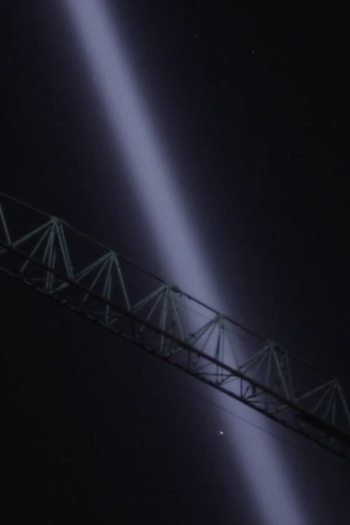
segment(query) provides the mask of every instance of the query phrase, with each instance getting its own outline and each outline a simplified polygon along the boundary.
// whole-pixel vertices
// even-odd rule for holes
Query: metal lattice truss
[[[264,339],[188,295],[172,284],[164,282],[69,226],[65,221],[49,216],[0,193],[0,270],[17,279],[148,351],[234,398],[344,457],[350,458],[350,405],[349,386],[321,372],[301,359],[288,352],[278,344]]]

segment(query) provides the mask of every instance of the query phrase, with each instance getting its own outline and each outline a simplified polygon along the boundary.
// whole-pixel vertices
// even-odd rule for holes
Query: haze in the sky
[[[137,201],[148,221],[150,235],[154,238],[165,272],[180,288],[213,307],[225,311],[224,290],[219,290],[195,224],[189,214],[191,204],[179,187],[176,169],[176,159],[171,158],[171,144],[157,133],[151,108],[147,105],[142,88],[142,80],[134,69],[122,36],[123,27],[120,20],[118,27],[108,11],[107,4],[102,0],[65,0],[64,4],[68,15],[67,23],[71,23],[76,32],[86,66],[86,78],[93,82],[109,131],[121,147],[124,157],[125,173],[133,187]],[[257,434],[252,427],[234,425],[231,420],[225,423],[223,415],[223,424],[225,428],[225,438],[232,442],[232,453],[241,465],[240,475],[244,477],[262,525],[310,525],[310,520],[296,494],[288,472],[288,464],[277,444],[266,434]],[[269,424],[242,405],[236,409],[240,415],[268,428]],[[114,183],[110,180],[111,192],[115,191]],[[219,436],[223,430],[218,429]]]

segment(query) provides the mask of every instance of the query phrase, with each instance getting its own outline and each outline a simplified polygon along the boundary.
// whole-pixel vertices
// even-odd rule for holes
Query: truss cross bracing
[[[326,374],[286,350],[277,343],[267,340],[188,295],[172,283],[167,283],[140,268],[111,250],[76,230],[62,220],[47,215],[5,195],[0,194],[0,270],[126,339],[263,414],[336,453],[350,459],[350,387]]]

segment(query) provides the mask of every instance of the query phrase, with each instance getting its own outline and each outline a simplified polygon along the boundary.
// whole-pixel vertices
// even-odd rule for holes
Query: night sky
[[[280,3],[277,8],[245,1],[243,8],[229,2],[108,0],[111,16],[122,26],[126,46],[157,129],[165,140],[169,161],[176,166],[177,181],[189,207],[188,216],[196,224],[216,281],[224,293],[229,316],[254,328],[335,376],[349,382],[349,238],[348,125],[349,119],[348,38],[344,13],[333,8],[308,9],[299,2]],[[45,523],[91,519],[96,523],[194,523],[264,525],[225,433],[225,426],[244,425],[257,441],[267,432],[235,417],[238,404],[212,399],[210,389],[153,358],[1,275],[2,305],[2,346],[8,373],[5,417],[8,523],[16,523],[20,515]],[[7,2],[1,7],[3,132],[1,190],[69,223],[167,280],[167,271],[160,263],[154,238],[125,170],[117,141],[111,134],[96,96],[94,76],[86,68],[70,19],[58,0]],[[281,525],[348,524],[350,463],[274,426],[270,439],[287,459],[286,487],[293,486],[307,514],[296,522],[283,515]]]

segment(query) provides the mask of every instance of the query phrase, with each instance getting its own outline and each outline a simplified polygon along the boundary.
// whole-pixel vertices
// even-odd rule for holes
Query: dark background
[[[109,0],[113,13],[122,21],[132,57],[160,130],[167,136],[171,158],[175,160],[183,190],[192,204],[205,243],[235,318],[274,338],[294,352],[344,380],[349,380],[348,234],[349,210],[348,156],[349,84],[347,77],[349,45],[343,13],[333,8],[309,10],[297,2],[271,7],[245,2],[241,9],[221,0],[214,3],[187,1],[117,2]],[[176,523],[260,523],[248,491],[229,456],[229,444],[217,438],[222,412],[210,403],[210,392],[98,329],[2,277],[2,345],[9,372],[6,418],[8,499],[12,515],[24,511],[50,523],[74,515],[94,516],[94,521],[112,522],[127,512],[126,521]],[[76,41],[59,2],[5,2],[1,8],[3,139],[1,190],[66,220],[154,272],[159,269],[148,249],[146,226],[138,220],[138,212],[131,189],[124,183],[122,167],[117,165],[108,132],[103,132],[103,118],[94,97],[94,86],[77,50]],[[292,477],[317,524],[345,524],[350,473],[348,464],[291,436],[284,448],[294,466]],[[109,191],[117,179],[117,191]]]

